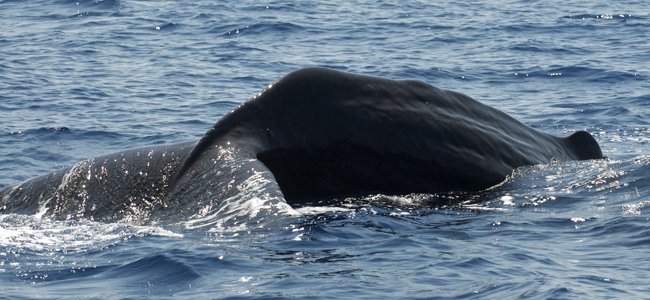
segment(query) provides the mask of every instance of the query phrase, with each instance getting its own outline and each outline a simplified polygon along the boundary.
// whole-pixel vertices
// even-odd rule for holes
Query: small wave
[[[559,67],[547,69],[538,68],[518,71],[514,75],[518,77],[538,77],[553,79],[559,79],[580,80],[596,82],[601,81],[613,82],[618,82],[630,80],[645,80],[646,76],[641,75],[635,71],[620,71],[598,68],[575,66],[568,66],[566,67]]]
[[[70,131],[69,127],[61,126],[59,127],[44,127],[33,129],[20,130],[16,131],[12,131],[7,134],[12,135],[31,135],[29,134],[37,135],[41,135],[45,134],[45,135],[54,133],[55,134],[62,133]]]
[[[66,18],[71,18],[90,17],[106,16],[110,13],[106,12],[86,11],[84,11],[78,10],[76,14],[66,16],[68,17]],[[107,23],[104,22],[93,22],[89,23],[85,22],[84,21],[83,26],[102,25]]]
[[[172,23],[168,23],[161,25],[155,27],[155,30],[164,31],[171,31],[176,29],[176,28],[180,26],[175,22],[170,22]]]
[[[26,129],[22,130],[20,129],[6,133],[8,135],[12,135],[21,136],[29,140],[41,142],[51,140],[58,140],[61,135],[69,135],[71,139],[78,139],[86,141],[93,140],[108,140],[106,139],[115,140],[127,137],[119,133],[109,131],[97,130],[89,130],[77,129],[65,126],[54,126],[52,127],[43,127],[31,129]]]
[[[547,54],[548,53],[559,55],[566,55],[570,54],[579,55],[586,55],[592,52],[590,49],[582,47],[577,47],[570,44],[551,42],[547,40],[529,39],[529,40],[522,42],[513,43],[502,48],[510,50],[526,52],[541,53]]]
[[[176,259],[165,254],[154,254],[120,266],[113,269],[102,275],[108,278],[120,278],[124,280],[139,282],[155,282],[163,288],[167,286],[176,286],[183,283],[192,281],[202,276],[192,267],[180,260]]]
[[[86,10],[87,9],[104,10],[108,9],[113,10],[118,7],[122,6],[121,0],[64,0],[60,1],[56,1],[68,7],[73,7],[76,9],[82,9]]]
[[[627,99],[630,99],[630,104],[634,104],[636,106],[650,106],[650,94],[645,94],[647,95],[643,95],[634,97],[625,98]]]
[[[120,7],[123,3],[119,0],[90,0],[89,3],[90,6],[97,9],[112,9]]]
[[[406,67],[400,71],[391,75],[400,78],[405,78],[416,79],[426,81],[436,81],[440,79],[463,79],[466,74],[461,70],[452,70],[440,68],[441,67],[425,68]],[[376,75],[380,76],[383,74],[378,74]]]
[[[212,17],[210,14],[204,13],[201,13],[197,14],[197,15],[192,18],[194,19],[208,19]]]
[[[635,18],[639,18],[638,16],[630,14],[612,14],[614,15],[606,14],[578,14],[576,15],[571,15],[561,17],[564,19],[569,19],[584,20],[588,19],[609,20],[630,19]]]
[[[237,27],[228,29],[221,27],[215,28],[222,32],[224,28],[228,31],[223,34],[225,35],[248,34],[258,35],[277,34],[286,34],[304,31],[308,28],[296,24],[284,22],[260,22],[252,25]]]

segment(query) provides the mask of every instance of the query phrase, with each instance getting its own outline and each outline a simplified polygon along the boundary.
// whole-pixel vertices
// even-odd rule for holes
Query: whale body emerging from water
[[[353,74],[322,68],[306,68],[288,74],[223,117],[198,141],[130,150],[88,160],[0,191],[0,210],[5,212],[46,215],[56,218],[88,218],[106,220],[146,218],[154,213],[201,215],[235,197],[274,197],[290,204],[324,198],[367,195],[375,193],[390,194],[428,193],[483,190],[500,183],[517,167],[561,161],[595,159],[603,158],[600,146],[588,132],[578,131],[567,137],[556,137],[536,130],[499,111],[462,94],[437,88],[421,81],[388,79]]]

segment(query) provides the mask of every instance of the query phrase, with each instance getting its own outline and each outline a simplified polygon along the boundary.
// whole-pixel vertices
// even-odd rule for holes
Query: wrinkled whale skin
[[[347,73],[323,68],[305,68],[288,74],[222,118],[198,141],[129,150],[96,158],[0,190],[0,211],[50,215],[59,218],[88,217],[105,220],[120,219],[126,214],[137,217],[156,211],[168,211],[175,214],[174,205],[182,206],[180,214],[193,214],[238,192],[234,187],[249,182],[264,186],[265,194],[282,198],[291,204],[322,198],[365,195],[373,193],[394,194],[479,191],[499,183],[517,167],[560,161],[598,159],[604,157],[596,140],[587,132],[579,131],[567,137],[557,137],[535,130],[504,113],[457,92],[442,90],[421,81],[388,79]]]

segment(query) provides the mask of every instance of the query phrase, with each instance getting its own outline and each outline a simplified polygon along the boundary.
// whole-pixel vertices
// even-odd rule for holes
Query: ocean
[[[332,206],[305,207],[261,218],[253,213],[224,216],[199,224],[160,220],[152,224],[95,221],[85,218],[55,220],[34,215],[0,214],[0,299],[132,299],[155,298],[188,299],[515,299],[650,298],[650,123],[650,1],[543,1],[539,0],[483,1],[236,1],[0,0],[0,189],[93,157],[133,148],[199,139],[223,116],[292,70],[315,66],[394,79],[414,79],[462,93],[505,112],[537,130],[562,137],[583,129],[594,135],[608,159],[547,164],[518,168],[500,185],[478,194],[450,196],[449,205],[423,206],[421,200],[439,195],[375,195]]]

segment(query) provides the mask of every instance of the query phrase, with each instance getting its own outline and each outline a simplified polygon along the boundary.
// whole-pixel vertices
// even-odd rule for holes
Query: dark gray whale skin
[[[420,81],[408,80],[401,81],[351,74],[323,68],[307,68],[290,73],[262,93],[242,105],[221,120],[206,133],[177,174],[181,177],[207,149],[215,145],[224,146],[230,142],[245,147],[272,171],[288,202],[295,202],[316,197],[331,197],[343,194],[381,193],[402,194],[415,192],[428,193],[455,191],[475,191],[488,188],[500,182],[516,168],[522,166],[548,163],[554,158],[561,161],[603,158],[598,142],[588,133],[581,130],[566,138],[560,138],[537,131],[498,110],[482,104],[463,94],[442,90]]]
[[[5,212],[37,213],[45,207],[56,217],[94,216],[105,219],[115,218],[126,211],[142,211],[152,207],[168,207],[176,203],[187,203],[200,198],[203,204],[207,194],[232,193],[224,182],[242,181],[253,171],[266,179],[268,192],[282,196],[290,204],[318,199],[379,193],[389,194],[429,193],[484,190],[501,182],[518,167],[560,161],[599,159],[604,157],[596,140],[587,132],[579,131],[567,137],[556,137],[536,130],[499,111],[460,93],[439,89],[421,81],[388,79],[347,73],[323,68],[305,68],[288,74],[219,120],[199,141],[130,150],[97,158],[0,190],[0,209]],[[221,194],[210,202],[225,198]]]

